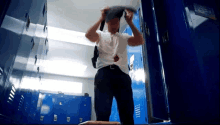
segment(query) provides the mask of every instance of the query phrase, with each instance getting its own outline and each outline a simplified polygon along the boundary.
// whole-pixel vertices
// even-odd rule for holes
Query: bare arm
[[[144,44],[143,36],[142,35],[138,30],[132,22],[131,24],[128,25],[131,27],[131,28],[134,35],[134,36],[129,38],[128,40],[128,44],[131,46],[136,46]]]
[[[97,32],[96,34],[96,31],[103,20],[105,19],[106,15],[106,11],[110,10],[109,9],[108,5],[106,8],[105,6],[105,8],[101,10],[102,15],[100,19],[89,29],[85,35],[85,37],[89,39],[90,41],[94,42],[98,42],[99,40],[99,36]]]
[[[130,37],[128,40],[128,45],[132,46],[136,46],[144,44],[144,40],[142,35],[135,26],[132,21],[133,17],[133,12],[132,12],[128,10],[126,10],[126,14],[127,12],[126,16],[126,20],[128,24],[131,28],[134,35],[135,36]]]

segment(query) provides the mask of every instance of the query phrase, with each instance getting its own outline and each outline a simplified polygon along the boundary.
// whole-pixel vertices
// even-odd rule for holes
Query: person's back
[[[127,45],[134,46],[140,45],[144,43],[142,36],[132,22],[133,14],[131,11],[126,10],[127,14],[126,15],[126,20],[133,32],[134,36],[130,36],[122,33],[118,33],[119,26],[121,17],[123,13],[123,9],[119,8],[120,12],[117,14],[117,8],[113,8],[111,11],[108,7],[102,10],[102,16],[96,24],[91,27],[88,31],[85,36],[92,42],[96,42],[97,46],[98,46],[99,56],[97,60],[96,66],[98,70],[95,76],[95,82],[94,80],[95,88],[95,106],[96,116],[98,121],[108,121],[111,113],[111,109],[113,97],[115,97],[117,102],[119,112],[120,120],[122,124],[130,124],[128,125],[134,124],[134,120],[133,116],[134,112],[134,106],[132,89],[131,84],[132,84],[131,79],[128,73],[127,60]],[[108,31],[104,31],[97,30],[101,22],[106,19],[106,11],[114,12],[114,14],[111,18],[106,20],[108,27]],[[116,15],[115,11],[116,9]]]

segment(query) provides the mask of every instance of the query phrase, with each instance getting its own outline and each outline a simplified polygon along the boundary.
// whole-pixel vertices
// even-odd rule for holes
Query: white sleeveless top
[[[105,32],[98,30],[96,31],[99,35],[100,41],[98,42],[97,47],[99,52],[99,56],[97,59],[96,65],[97,69],[103,68],[103,67],[114,64],[118,66],[124,73],[129,74],[128,64],[127,59],[127,51],[128,39],[132,36],[128,36],[130,35],[124,33],[120,33],[112,34],[106,30],[107,31],[103,31]],[[115,55],[118,55],[119,59],[117,62],[114,62],[114,59]]]

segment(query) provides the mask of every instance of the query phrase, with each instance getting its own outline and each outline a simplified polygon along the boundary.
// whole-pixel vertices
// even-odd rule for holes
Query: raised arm
[[[98,42],[99,40],[99,36],[97,32],[96,34],[96,31],[101,23],[105,18],[106,16],[105,12],[109,10],[109,7],[107,7],[101,10],[102,15],[98,21],[90,28],[89,29],[86,33],[85,36],[87,38],[91,41],[94,42]]]
[[[144,40],[142,35],[135,26],[132,21],[133,16],[133,12],[132,12],[128,10],[126,10],[127,14],[126,16],[126,20],[128,24],[131,28],[134,35],[135,36],[130,37],[128,40],[128,45],[132,46],[136,46],[144,44]]]

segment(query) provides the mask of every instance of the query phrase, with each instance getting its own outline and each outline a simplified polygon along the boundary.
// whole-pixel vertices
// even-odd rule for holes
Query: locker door
[[[54,102],[52,95],[53,94],[44,93],[46,94],[41,94],[42,98],[42,103],[41,108],[40,115],[39,119],[41,124],[49,124],[53,123],[53,110],[54,106],[53,102]]]
[[[52,121],[53,119],[52,123],[57,124],[65,124],[66,120],[66,116],[68,107],[66,102],[69,101],[65,99],[65,95],[59,94],[53,94],[53,100],[54,106],[53,113],[53,117]]]
[[[143,59],[145,71],[147,71],[146,75],[148,79],[147,78],[146,85],[146,92],[148,111],[148,117],[149,123],[156,122],[163,122],[163,120],[168,120],[168,112],[166,94],[166,87],[163,77],[163,63],[162,63],[158,40],[157,28],[157,24],[154,11],[154,1],[152,0],[147,1],[143,0],[142,0],[141,7],[142,13],[140,17],[142,22],[143,30],[143,35],[145,39],[145,43],[143,46]]]
[[[39,95],[39,92],[38,91],[34,91],[33,90],[32,95],[31,106],[32,104],[30,111],[31,122],[32,121],[31,123],[37,123],[39,119],[36,118],[37,106],[38,99]]]
[[[24,105],[23,116],[22,123],[26,124],[27,123],[29,122],[30,116],[31,101],[32,93],[31,94],[30,90],[24,90],[24,95],[23,93],[24,99]]]
[[[6,87],[4,101],[3,99],[3,103],[1,103],[2,105],[1,104],[2,108],[1,113],[6,116],[13,116],[15,113],[15,106],[13,106],[15,100],[14,95],[15,97],[16,90],[12,84],[8,83]]]
[[[0,36],[1,40],[0,45],[0,67],[2,74],[1,72],[0,95],[0,99],[1,101],[3,96],[4,91],[5,87],[4,89],[5,82],[12,70],[18,48],[19,45],[21,40],[21,35],[23,31],[23,29],[25,25],[26,20],[25,15],[28,11],[30,7],[32,1],[18,0],[20,1],[15,0],[17,1],[11,1],[10,4],[0,28]]]
[[[91,97],[86,97],[82,96],[80,97],[81,101],[79,109],[80,114],[79,115],[80,118],[84,118],[82,120],[82,122],[91,120]]]
[[[173,123],[219,123],[219,1],[191,0],[176,1],[168,0],[162,1],[164,2],[155,1],[155,7],[158,23],[158,28],[160,32],[159,38],[161,42],[161,48],[164,65],[165,76],[167,85],[169,89],[168,97],[170,108],[170,118]]]
[[[80,118],[84,118],[81,120],[86,121],[84,120],[85,118],[81,115],[83,115],[84,111],[83,113],[84,110],[80,108],[81,106],[81,98],[78,96],[73,96],[69,95],[68,98],[69,102],[68,100],[68,107],[66,120],[67,122],[67,117],[70,117],[70,121],[65,123],[68,124],[79,124],[80,122]]]

